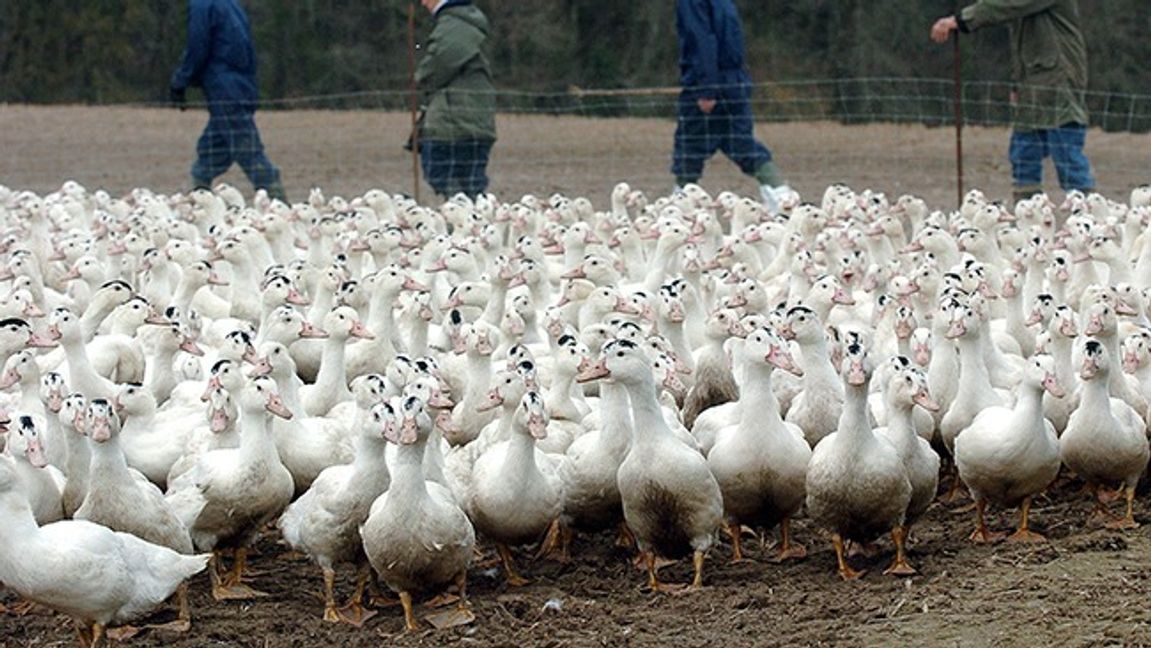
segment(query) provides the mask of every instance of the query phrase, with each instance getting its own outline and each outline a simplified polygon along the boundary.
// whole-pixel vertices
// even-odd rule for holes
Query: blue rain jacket
[[[735,94],[744,92],[751,81],[745,66],[744,40],[738,11],[732,0],[677,0],[677,27],[680,57],[680,82],[686,99],[731,97]]]
[[[209,110],[214,113],[234,110],[255,111],[258,95],[256,56],[248,17],[237,0],[189,0],[187,44],[180,65],[171,78],[170,86],[175,89],[201,87],[209,104]]]

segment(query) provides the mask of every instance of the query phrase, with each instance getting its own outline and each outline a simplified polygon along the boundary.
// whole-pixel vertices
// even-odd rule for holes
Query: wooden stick
[[[409,2],[408,23],[408,34],[410,99],[409,97],[411,120],[411,143],[413,186],[413,195],[415,202],[420,203],[419,148],[418,114],[419,104],[418,89],[416,83],[416,59],[415,52],[416,48],[415,25],[416,2]]]
[[[961,206],[964,198],[963,134],[962,80],[962,55],[960,41],[960,33],[957,29],[954,34],[953,46],[954,56],[954,112],[956,135],[957,204],[957,208]]]

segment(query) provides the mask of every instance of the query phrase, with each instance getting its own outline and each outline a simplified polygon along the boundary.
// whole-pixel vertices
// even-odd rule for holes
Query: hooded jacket
[[[181,90],[190,87],[201,87],[209,104],[209,110],[213,112],[236,108],[249,111],[255,110],[258,96],[256,52],[254,48],[248,17],[236,0],[190,0],[188,4],[188,24],[187,43],[180,65],[170,80],[170,88]]]
[[[481,49],[489,33],[489,23],[482,11],[465,0],[450,0],[435,13],[435,25],[425,45],[425,53],[417,68],[416,82],[423,95],[424,115],[420,129],[420,138],[433,141],[449,141],[467,139],[495,140],[496,136],[495,118],[496,104],[489,61]]]
[[[1006,24],[1010,29],[1013,75],[1013,81],[1017,84],[1018,102],[1014,112],[1015,127],[1022,130],[1049,129],[1071,124],[1088,125],[1085,95],[1088,77],[1085,39],[1080,28],[1080,16],[1078,0],[981,0],[962,9],[958,18],[961,31],[973,31],[988,26]]]
[[[679,48],[680,81],[685,98],[693,101],[701,98],[716,99],[747,94],[750,78],[745,65],[744,38],[738,12],[732,0],[678,0],[676,13]]]

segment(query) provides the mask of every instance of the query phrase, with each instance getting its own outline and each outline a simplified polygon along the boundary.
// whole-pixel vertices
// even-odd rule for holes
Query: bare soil
[[[118,195],[140,186],[166,193],[186,189],[196,141],[207,117],[202,111],[111,107],[0,105],[0,184],[40,192],[55,190],[68,178]],[[501,115],[497,123],[500,135],[490,163],[491,191],[510,201],[528,193],[546,196],[553,192],[586,196],[603,206],[614,183],[623,180],[654,195],[668,192],[674,184],[669,169],[673,122],[653,119],[591,119],[537,115]],[[870,188],[894,196],[913,192],[943,209],[956,205],[955,129],[902,125],[844,126],[832,123],[761,123],[756,134],[771,148],[790,183],[808,199],[818,199],[828,184],[841,181],[857,189]],[[370,111],[261,111],[256,117],[270,158],[281,167],[290,198],[302,201],[311,187],[321,187],[327,195],[355,196],[375,187],[412,194],[412,158],[401,148],[409,133],[408,115]],[[1096,170],[1099,190],[1116,199],[1126,198],[1133,187],[1149,181],[1148,158],[1151,136],[1091,131],[1086,150]],[[1006,157],[1008,133],[1005,129],[969,128],[964,131],[965,186],[980,188],[997,200],[1010,198],[1010,170]],[[755,192],[755,183],[720,155],[708,164],[702,184],[709,189]],[[235,167],[222,178],[246,190],[251,186]],[[1057,194],[1058,186],[1049,163],[1046,188]],[[431,199],[431,189],[421,184],[421,197]]]
[[[875,558],[855,557],[852,564],[869,572],[860,582],[841,582],[829,543],[802,518],[795,525],[796,538],[810,548],[808,559],[783,565],[768,564],[769,550],[749,541],[749,561],[732,565],[726,543],[708,556],[705,591],[680,597],[643,592],[645,579],[607,533],[577,538],[573,563],[533,562],[521,552],[521,568],[534,584],[508,589],[498,569],[477,567],[470,574],[470,595],[477,622],[464,628],[405,634],[399,607],[383,609],[361,629],[322,622],[319,570],[306,562],[283,560],[276,535],[263,538],[251,566],[260,572],[252,584],[270,595],[250,602],[213,602],[204,575],[192,580],[193,630],[184,636],[148,631],[124,644],[137,647],[470,646],[842,646],[1044,646],[1151,645],[1151,526],[1127,532],[1084,528],[1090,504],[1073,482],[1036,501],[1032,527],[1049,535],[1049,544],[974,546],[967,538],[973,526],[971,515],[935,505],[913,531],[911,558],[921,575],[905,579],[881,575],[891,558],[889,542]],[[0,106],[0,182],[14,188],[48,192],[69,178],[119,194],[136,187],[180,191],[204,115],[194,112],[104,108]],[[672,124],[656,121],[538,117],[504,117],[492,164],[493,190],[507,198],[558,191],[590,197],[602,206],[613,183],[622,179],[651,192],[665,192],[672,182],[666,171]],[[830,124],[772,124],[759,127],[797,189],[816,198],[829,182],[921,195],[942,208],[954,203],[953,131],[909,126],[844,127]],[[290,194],[302,199],[310,186],[321,186],[328,195],[354,196],[372,187],[411,191],[410,161],[399,148],[407,133],[405,116],[365,112],[262,112],[259,120],[271,157],[282,166]],[[1104,192],[1118,198],[1149,178],[1145,168],[1148,137],[1091,133],[1088,146]],[[968,183],[1004,199],[1009,191],[1005,130],[973,129],[967,132]],[[69,620],[39,609],[26,616],[0,615],[0,648],[66,646],[76,644]],[[705,180],[706,187],[753,191],[755,186],[726,161],[714,161]],[[661,573],[670,581],[687,582],[691,565],[677,563]],[[1006,531],[1015,524],[1014,511],[994,511],[993,526]],[[1137,519],[1151,523],[1145,494],[1137,502]],[[351,586],[349,574],[342,574],[339,590],[346,596]],[[14,604],[12,593],[0,590],[0,604]],[[227,178],[247,187],[234,169]]]

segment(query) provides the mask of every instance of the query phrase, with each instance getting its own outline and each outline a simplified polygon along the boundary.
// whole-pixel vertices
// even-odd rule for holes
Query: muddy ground
[[[1052,540],[1039,546],[974,546],[967,540],[972,518],[937,505],[914,530],[911,558],[921,575],[907,579],[883,576],[891,547],[875,558],[856,557],[853,564],[870,570],[861,582],[840,582],[830,544],[803,520],[796,521],[796,536],[811,550],[808,559],[780,566],[765,562],[769,552],[750,542],[750,561],[732,565],[726,544],[708,556],[705,591],[679,598],[643,592],[644,579],[607,534],[578,538],[572,564],[522,562],[534,585],[509,590],[498,570],[475,568],[469,578],[476,623],[464,628],[405,635],[400,608],[384,609],[361,630],[321,622],[319,570],[305,563],[278,559],[282,549],[273,535],[262,540],[252,566],[261,573],[252,583],[270,596],[248,603],[211,601],[205,575],[191,581],[195,625],[186,636],[146,632],[123,644],[137,648],[161,647],[464,646],[874,646],[1082,646],[1151,644],[1151,526],[1127,532],[1083,528],[1090,505],[1072,483],[1035,502],[1032,524]],[[0,106],[0,184],[46,193],[70,178],[119,194],[141,185],[161,191],[181,190],[204,115],[194,112],[101,108]],[[622,179],[653,193],[668,190],[667,159],[672,126],[667,122],[632,120],[593,121],[550,117],[503,117],[492,163],[493,190],[507,198],[558,191],[588,196],[603,207],[612,183]],[[909,126],[840,126],[828,124],[769,124],[758,127],[797,189],[816,198],[830,181],[898,193],[913,192],[944,208],[954,203],[953,131]],[[290,195],[301,200],[312,185],[331,195],[353,196],[375,186],[411,192],[410,162],[398,147],[406,135],[406,116],[364,112],[261,113],[259,120],[271,157],[282,166]],[[1118,199],[1151,177],[1145,168],[1148,137],[1091,132],[1088,148],[1104,192]],[[1005,130],[969,129],[966,140],[968,183],[1000,199],[1008,196]],[[41,610],[23,617],[0,615],[0,647],[75,645],[69,621]],[[755,186],[725,160],[709,165],[705,187],[753,191]],[[687,581],[691,565],[679,564],[663,571],[669,581]],[[1014,525],[1014,511],[994,511],[996,528]],[[1140,495],[1136,517],[1151,525],[1146,495]],[[11,592],[0,592],[0,603],[12,604]],[[340,580],[344,595],[351,586],[346,573]],[[235,169],[226,177],[246,187]]]
[[[1035,503],[1032,527],[1049,535],[1049,544],[976,546],[966,539],[973,526],[971,514],[954,512],[951,506],[936,505],[915,528],[910,559],[921,574],[907,579],[882,575],[892,556],[887,541],[877,557],[855,556],[852,565],[869,570],[861,581],[845,582],[837,577],[831,545],[803,519],[796,522],[796,537],[809,548],[809,558],[780,566],[767,561],[771,551],[752,540],[746,543],[751,560],[733,565],[727,543],[712,551],[706,564],[704,591],[680,596],[654,595],[643,590],[645,579],[608,533],[578,538],[572,563],[532,562],[526,549],[519,554],[522,571],[535,582],[523,588],[509,588],[496,568],[475,567],[470,574],[470,596],[477,621],[466,627],[406,635],[400,607],[384,608],[361,629],[322,622],[319,571],[306,563],[285,559],[274,535],[262,540],[252,566],[261,573],[252,582],[270,596],[250,602],[213,602],[204,574],[191,581],[194,627],[186,636],[147,631],[123,644],[135,648],[230,646],[261,648],[329,646],[513,646],[522,647],[596,646],[937,646],[1069,646],[1142,645],[1151,643],[1151,581],[1151,526],[1127,532],[1084,528],[1089,504],[1073,482]],[[0,616],[0,646],[72,646],[75,640],[69,620],[41,610],[22,617]],[[669,566],[660,573],[667,581],[689,581],[690,563]],[[992,527],[1008,531],[1015,522],[1014,511],[995,511]],[[1140,500],[1136,518],[1151,523],[1151,510]],[[351,580],[346,574],[340,581],[341,592],[350,592]],[[11,593],[2,593],[0,602],[12,604]]]

